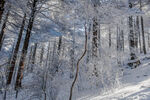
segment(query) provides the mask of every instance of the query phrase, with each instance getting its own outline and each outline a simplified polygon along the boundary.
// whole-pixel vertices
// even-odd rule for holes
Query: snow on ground
[[[114,90],[112,92],[106,93],[102,95],[93,96],[81,98],[78,100],[150,100],[150,61],[149,57],[144,57],[146,58],[142,58],[141,64],[138,68],[134,69],[126,68],[124,69],[123,76],[121,80],[122,81],[122,85],[121,87]]]

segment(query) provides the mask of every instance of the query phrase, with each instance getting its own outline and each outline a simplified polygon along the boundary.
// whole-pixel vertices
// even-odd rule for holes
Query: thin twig
[[[87,28],[85,23],[85,47],[84,51],[82,55],[78,60],[77,62],[76,73],[74,80],[71,86],[70,93],[69,100],[72,100],[72,95],[74,86],[77,80],[79,71],[79,65],[81,60],[82,60],[86,53],[87,49],[87,39],[88,41],[87,37],[88,39],[87,34]]]

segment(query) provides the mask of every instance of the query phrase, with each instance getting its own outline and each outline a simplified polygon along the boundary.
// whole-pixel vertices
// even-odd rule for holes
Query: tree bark
[[[121,47],[124,52],[124,32],[125,31],[121,30],[121,41],[122,47]]]
[[[139,17],[137,15],[136,20],[136,24],[138,36],[139,43],[140,53],[142,53],[141,40],[140,25],[139,24]]]
[[[62,36],[59,37],[58,50],[58,55],[62,54],[61,53],[62,41]]]
[[[10,65],[9,71],[9,75],[7,81],[7,85],[11,83],[12,78],[14,70],[14,69],[16,62],[17,56],[19,49],[20,45],[23,32],[25,24],[26,16],[26,14],[24,14],[24,16],[20,30],[20,32],[19,32],[17,41],[13,55]]]
[[[74,32],[72,33],[72,47],[70,51],[71,72],[70,72],[70,78],[73,78],[75,76],[73,74],[74,73],[74,69],[76,68],[74,67],[75,66],[75,28],[74,28]],[[74,26],[75,27],[75,26]]]
[[[0,24],[1,22],[2,17],[4,10],[5,0],[0,0]]]
[[[148,32],[148,46],[150,49],[150,34]]]
[[[117,31],[116,29],[117,33],[116,41],[117,47],[117,51],[119,51],[119,28],[117,24]]]
[[[146,54],[146,50],[145,39],[144,26],[143,16],[141,16],[141,26],[142,34],[143,46],[143,50],[144,54]],[[141,0],[139,1],[140,5],[140,11],[142,11],[142,4]]]
[[[28,57],[28,61],[27,64],[28,62],[27,67],[27,71],[30,72],[31,67],[29,65],[31,64],[31,60],[33,55],[33,48],[35,47],[31,46],[30,48],[30,52]]]
[[[93,57],[97,57],[97,53],[98,45],[98,29],[97,31],[98,25],[96,17],[94,17],[93,22],[93,32],[92,45],[92,53]]]
[[[134,33],[135,31],[134,37],[135,35],[135,45],[137,52],[138,50],[138,33],[139,35],[138,30],[139,30],[138,27],[136,19],[137,21],[137,17],[134,21],[134,31],[135,29]]]
[[[44,48],[42,45],[41,51],[40,60],[40,64],[42,65],[43,60]]]
[[[35,43],[34,48],[33,54],[32,57],[32,64],[35,64],[36,53],[37,47],[37,43]],[[32,71],[32,68],[31,69]]]
[[[88,43],[87,48],[87,53],[86,62],[87,64],[90,60],[90,56],[91,52],[90,48],[91,50],[91,44],[90,46],[91,43],[90,38],[91,40],[91,35],[90,35],[92,27],[92,25],[90,23],[88,27],[89,27],[88,30],[88,34],[87,32],[88,36],[88,41],[87,45]]]
[[[8,19],[9,14],[9,10],[8,9],[6,16],[4,20],[4,23],[3,23],[0,35],[0,51],[1,51],[3,39],[6,27],[6,26]]]
[[[21,56],[20,60],[19,67],[18,71],[17,76],[15,87],[16,90],[18,88],[21,87],[21,81],[23,77],[24,63],[28,48],[30,37],[32,29],[35,16],[36,8],[36,4],[38,0],[34,0],[33,2],[31,15],[29,20],[29,24],[28,25],[26,34],[23,47]]]
[[[146,49],[145,38],[144,27],[144,23],[142,15],[141,17],[141,26],[142,34],[143,46],[143,51],[145,55],[146,53]]]
[[[111,48],[111,30],[109,26],[109,48]]]
[[[135,38],[134,40],[135,36],[134,38],[133,24],[133,17],[131,16],[129,16],[129,43],[130,53],[131,59],[130,57],[131,61],[133,61],[135,62],[132,62],[128,63],[129,67],[130,65],[132,69],[134,67],[135,68],[140,64],[140,60],[138,60],[136,55],[135,52]],[[129,8],[132,8],[132,4],[130,2],[129,4]],[[135,59],[136,61],[134,61]]]
[[[129,43],[130,49],[131,55],[130,53],[131,57],[131,60],[134,60],[135,59],[135,55],[134,48],[135,50],[135,46],[134,42],[135,44],[134,39],[133,25],[133,17],[131,16],[129,16],[129,32],[130,30],[129,35]],[[129,7],[132,8],[132,4],[130,3],[129,2]]]

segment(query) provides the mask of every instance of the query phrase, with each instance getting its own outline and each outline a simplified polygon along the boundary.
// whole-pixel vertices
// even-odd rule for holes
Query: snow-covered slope
[[[104,95],[99,95],[88,97],[87,97],[78,100],[150,100],[150,62],[149,57],[144,57],[141,62],[141,64],[138,68],[134,69],[126,68],[124,69],[123,76],[121,80],[122,80],[122,84],[121,87],[111,91],[111,92],[103,94]]]

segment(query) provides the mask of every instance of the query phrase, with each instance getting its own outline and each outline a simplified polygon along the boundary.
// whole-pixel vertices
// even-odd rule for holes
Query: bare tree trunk
[[[124,31],[122,27],[121,29],[121,38],[122,50],[124,52],[125,45],[124,36]],[[123,25],[123,21],[121,21],[122,26]]]
[[[44,75],[43,79],[44,77],[43,82],[43,86],[44,96],[44,100],[46,100],[47,96],[46,90],[47,84],[48,72],[48,68],[46,68],[46,73],[45,71]]]
[[[146,54],[146,50],[145,39],[144,26],[143,16],[141,16],[141,26],[142,34],[143,46],[143,50],[144,54]],[[141,0],[139,1],[140,5],[140,9],[142,12],[142,4]]]
[[[22,36],[25,24],[26,17],[26,13],[24,16],[20,30],[20,32],[19,32],[17,41],[13,55],[10,65],[9,71],[9,75],[7,81],[7,85],[11,83],[12,76],[14,71],[14,69],[16,62],[17,56],[19,49],[19,48],[21,41]]]
[[[93,19],[93,32],[92,45],[92,53],[93,57],[97,57],[97,53],[98,45],[98,32],[97,28],[98,30],[98,25],[96,17]]]
[[[131,57],[131,61],[132,60],[136,59],[136,56],[134,52],[135,45],[134,44],[134,38],[133,25],[133,20],[132,16],[129,16],[129,27],[130,31],[129,36],[129,43],[130,49],[131,55],[130,53]],[[132,8],[132,4],[130,2],[129,7]]]
[[[143,17],[141,15],[141,26],[142,34],[143,46],[143,51],[145,55],[146,53],[146,48],[145,39],[144,26]]]
[[[121,39],[122,49],[124,52],[124,32],[125,31],[121,30]]]
[[[121,66],[121,60],[120,53],[122,50],[122,45],[121,41],[122,43],[121,38],[121,33],[120,28],[117,24],[117,60],[118,66]]]
[[[99,57],[103,56],[102,55],[101,50],[101,30],[100,26],[101,27],[99,22],[98,27],[98,45],[99,53]]]
[[[43,60],[44,48],[42,45],[41,51],[40,60],[40,64],[42,65]]]
[[[88,33],[88,40],[87,53],[86,62],[87,64],[90,60],[90,53],[91,55],[90,50],[91,52],[90,48],[91,50],[91,44],[90,46],[91,42],[90,39],[91,41],[91,34],[90,36],[91,31],[92,27],[91,29],[92,25],[90,24],[89,23],[89,27],[87,35]]]
[[[35,64],[36,53],[37,47],[37,43],[35,43],[34,48],[33,54],[32,57],[32,64]],[[32,67],[31,69],[33,69]]]
[[[75,68],[74,65],[75,67],[75,57],[74,59],[75,55],[75,45],[74,41],[75,43],[74,36],[75,35],[72,36],[73,40],[72,47],[70,51],[70,57],[71,67],[70,78],[73,78],[74,77],[73,73]],[[75,34],[74,32],[73,34]]]
[[[47,55],[46,64],[46,68],[44,69],[46,69],[44,74],[43,81],[43,88],[42,86],[44,93],[44,100],[46,100],[47,96],[46,89],[47,85],[48,71],[48,65],[50,67],[48,64],[48,62],[50,62],[49,58],[50,60],[50,55],[49,57],[50,53],[50,41],[48,45]]]
[[[31,69],[28,71],[32,72],[34,68],[33,68],[36,61],[36,57],[37,45],[39,44],[35,43],[33,53],[32,51],[31,61],[32,67],[31,65],[29,69]]]
[[[3,25],[2,26],[2,27],[0,35],[0,52],[2,47],[2,42],[5,31],[7,22],[8,21],[9,11],[8,9]]]
[[[139,42],[140,53],[142,53],[141,40],[140,25],[139,24],[139,17],[137,15],[136,20],[136,24],[138,36]]]
[[[53,45],[52,58],[51,65],[55,66],[54,65],[54,61],[56,58],[56,40],[55,40]],[[57,68],[56,69],[57,71]]]
[[[47,95],[45,94],[47,93],[44,93],[45,97],[44,95],[44,100],[46,100]]]
[[[133,20],[132,16],[129,16],[129,27],[130,31],[129,36],[129,43],[130,49],[131,55],[130,53],[131,57],[131,60],[137,59],[136,58],[134,51],[135,46],[134,43],[134,38],[133,25]],[[132,4],[130,2],[129,7],[132,8]]]
[[[28,62],[27,67],[27,71],[30,72],[30,66],[29,65],[31,64],[31,60],[33,55],[33,46],[31,46],[29,55],[28,60],[27,64]]]
[[[118,36],[117,40],[118,44],[117,42],[118,46],[118,51],[123,51],[124,49],[124,34],[123,30],[120,29],[120,27],[118,27]]]
[[[4,10],[5,0],[0,0],[0,24],[1,22],[2,17]]]
[[[96,61],[98,57],[98,47],[99,49],[99,56],[101,56],[100,49],[102,49],[98,46],[102,45],[100,43],[100,37],[101,39],[100,34],[100,23],[99,25],[98,21],[96,14],[93,19],[93,32],[92,36],[93,34],[92,41],[92,55],[94,63],[94,67],[93,72],[96,77],[98,77],[98,74],[96,66]],[[99,12],[97,10],[98,3],[97,5],[98,1],[99,0],[93,0],[93,5],[94,3],[93,7],[94,6],[95,13]]]
[[[133,68],[134,66],[136,68],[140,63],[140,62],[137,58],[136,54],[135,53],[135,43],[134,39],[135,41],[134,37],[133,24],[133,17],[131,16],[129,16],[129,32],[130,30],[129,35],[129,45],[130,51],[131,61],[134,61],[135,62],[131,62],[127,64]],[[130,2],[129,4],[129,8],[132,8],[132,4]],[[138,60],[136,61],[133,60]]]
[[[138,28],[136,18],[134,21],[134,31],[135,29],[134,33],[135,31],[134,37],[135,35],[135,43],[136,51],[138,51],[138,36],[139,32],[138,34]]]
[[[150,49],[150,34],[148,32],[148,46]]]
[[[111,48],[111,30],[109,26],[109,48]]]
[[[6,36],[4,33],[1,44],[3,44],[5,39],[5,35]],[[1,46],[1,48],[2,48],[2,47]]]
[[[58,55],[62,54],[61,53],[62,41],[62,36],[59,37],[58,50]]]
[[[87,33],[87,28],[85,24],[85,42],[84,47],[85,45],[84,51],[80,58],[78,59],[77,64],[75,77],[71,86],[70,93],[69,100],[72,100],[73,89],[77,79],[78,78],[79,68],[80,61],[82,60],[86,53],[87,49],[87,42],[88,38]]]
[[[5,89],[4,94],[3,100],[6,100],[7,90],[6,91]]]
[[[17,80],[16,81],[15,88],[17,91],[17,88],[21,87],[21,81],[23,77],[24,63],[28,48],[30,37],[32,29],[35,16],[36,8],[36,4],[38,0],[34,0],[33,2],[31,15],[29,20],[29,24],[28,25],[26,34],[23,47],[21,56],[20,60],[19,67],[17,75]]]
[[[119,51],[119,28],[117,24],[117,34],[116,41],[117,47],[117,51]]]

